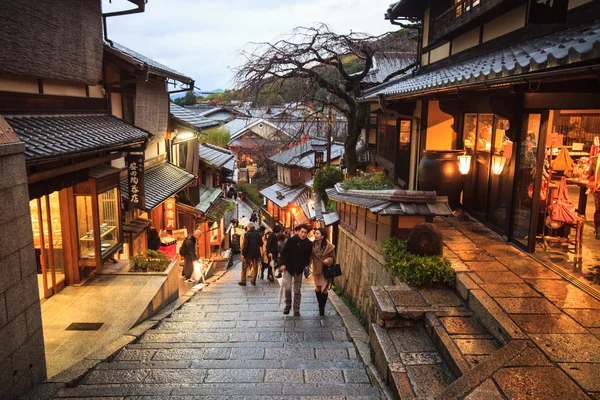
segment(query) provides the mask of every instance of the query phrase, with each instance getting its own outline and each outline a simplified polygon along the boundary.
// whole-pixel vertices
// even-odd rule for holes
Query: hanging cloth
[[[567,187],[566,178],[563,176],[561,179],[559,186],[557,202],[551,206],[551,217],[553,221],[558,221],[563,222],[569,224],[576,224],[577,220],[577,214],[575,211],[575,207],[568,197],[568,191]]]
[[[552,170],[557,171],[572,171],[574,168],[574,162],[568,152],[567,148],[563,147],[558,154],[556,158],[552,163]]]
[[[600,151],[600,140],[599,136],[595,136],[594,139],[593,144],[590,150],[590,154],[589,157],[591,158],[598,155]]]

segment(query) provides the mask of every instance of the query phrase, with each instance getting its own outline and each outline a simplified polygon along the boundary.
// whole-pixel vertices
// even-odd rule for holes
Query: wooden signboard
[[[144,152],[132,152],[127,154],[126,159],[128,184],[129,200],[130,208],[137,208],[145,211],[144,179]]]

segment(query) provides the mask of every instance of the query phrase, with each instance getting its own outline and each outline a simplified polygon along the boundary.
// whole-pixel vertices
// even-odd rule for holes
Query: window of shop
[[[61,289],[65,283],[65,265],[63,239],[62,233],[60,201],[58,191],[53,193],[30,201],[30,210],[34,243],[38,265],[38,285],[40,298],[47,298]]]

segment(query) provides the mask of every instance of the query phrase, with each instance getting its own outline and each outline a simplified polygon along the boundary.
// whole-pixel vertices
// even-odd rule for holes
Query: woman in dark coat
[[[329,280],[323,276],[323,267],[333,265],[335,261],[335,246],[327,240],[327,231],[323,228],[317,228],[314,232],[315,239],[313,245],[311,259],[313,267],[312,271],[315,285],[315,289],[321,317],[325,315],[325,307],[328,297],[328,290]]]
[[[160,239],[159,234],[156,228],[152,227],[151,227],[148,232],[147,237],[147,248],[150,250],[158,251],[160,247],[161,243]]]

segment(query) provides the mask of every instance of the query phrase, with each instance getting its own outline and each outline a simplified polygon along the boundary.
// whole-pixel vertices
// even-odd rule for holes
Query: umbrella
[[[283,273],[281,278],[277,278],[278,284],[279,282],[280,287],[278,295],[278,309],[280,306],[283,293],[285,286],[285,278],[286,274],[284,273]]]

